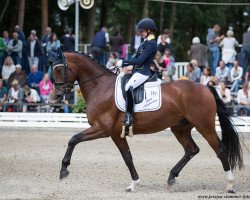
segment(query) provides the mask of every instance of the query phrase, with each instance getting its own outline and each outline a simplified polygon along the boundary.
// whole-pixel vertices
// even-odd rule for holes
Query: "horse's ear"
[[[51,64],[57,61],[59,56],[59,54],[55,51],[50,51],[48,57],[48,63]]]

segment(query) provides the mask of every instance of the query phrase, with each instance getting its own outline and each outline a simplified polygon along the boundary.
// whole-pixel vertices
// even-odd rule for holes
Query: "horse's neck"
[[[81,92],[84,98],[87,102],[90,101],[94,94],[95,98],[96,97],[96,93],[101,91],[102,92],[106,93],[105,92],[110,89],[110,85],[115,84],[115,76],[108,74],[110,72],[107,72],[103,70],[94,68],[96,66],[91,66],[92,68],[89,68],[85,70],[82,70],[82,73],[80,74],[78,82],[80,83],[79,87],[80,85]],[[92,81],[91,79],[95,77],[97,77],[97,78],[94,79]],[[98,77],[97,76],[99,75],[103,75],[102,76]],[[81,82],[84,82],[82,85]]]

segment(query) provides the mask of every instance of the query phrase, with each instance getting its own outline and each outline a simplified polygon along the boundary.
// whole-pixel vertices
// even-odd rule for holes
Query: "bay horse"
[[[191,130],[195,127],[198,132],[205,138],[220,160],[224,169],[227,181],[226,190],[230,193],[234,193],[233,185],[234,181],[232,170],[238,167],[241,168],[243,164],[242,152],[238,134],[231,122],[230,117],[223,102],[220,99],[215,89],[211,86],[206,87],[200,84],[187,80],[180,80],[168,83],[161,84],[162,96],[162,105],[159,110],[151,112],[134,113],[134,134],[146,134],[155,133],[170,128],[178,141],[184,148],[184,155],[176,165],[171,170],[167,182],[169,188],[173,185],[180,172],[193,156],[199,153],[199,148],[191,137]],[[122,124],[124,113],[118,110],[115,103],[115,82],[117,76],[88,56],[84,54],[76,52],[57,52],[53,59],[53,75],[55,79],[54,85],[59,96],[71,89],[75,81],[78,81],[81,92],[87,104],[86,113],[89,123],[91,127],[75,135],[69,140],[67,150],[62,162],[60,173],[60,179],[66,178],[69,174],[68,167],[70,163],[73,151],[76,145],[81,142],[93,140],[100,138],[111,137],[119,150],[131,174],[132,181],[126,191],[134,191],[135,187],[139,182],[139,177],[133,163],[132,156],[126,138],[121,138]],[[217,134],[215,127],[215,118],[217,112],[222,132],[222,141]]]

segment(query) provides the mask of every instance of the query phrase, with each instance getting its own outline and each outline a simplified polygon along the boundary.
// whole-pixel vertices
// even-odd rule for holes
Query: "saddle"
[[[157,80],[157,73],[153,74],[150,78],[148,78],[146,82],[145,82],[141,85],[137,87],[137,88],[133,90],[134,104],[139,104],[143,102],[144,98],[145,91],[144,88],[144,84],[150,82],[156,82]],[[132,76],[132,74],[127,74],[123,76],[121,80],[121,85],[122,93],[125,100],[126,98],[126,94],[125,87],[127,83],[130,79]]]

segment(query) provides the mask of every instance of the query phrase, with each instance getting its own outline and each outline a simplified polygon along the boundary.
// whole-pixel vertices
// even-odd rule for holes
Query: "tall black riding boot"
[[[130,87],[128,91],[126,91],[126,113],[123,121],[123,125],[128,127],[133,125],[134,121],[133,119],[134,107],[133,91],[133,87]]]

